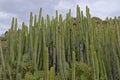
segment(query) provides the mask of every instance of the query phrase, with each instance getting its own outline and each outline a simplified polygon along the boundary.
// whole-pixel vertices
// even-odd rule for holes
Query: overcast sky
[[[96,16],[101,18],[104,19],[105,19],[107,15],[109,17],[120,16],[120,10],[119,6],[120,4],[120,0],[0,0],[0,34],[4,33],[4,32],[10,28],[10,25],[12,17],[14,17],[18,18],[18,21],[19,25],[24,21],[27,25],[29,22],[29,14],[31,11],[35,14],[38,14],[40,6],[41,7],[43,8],[43,16],[45,16],[47,14],[51,15],[49,16],[54,16],[55,14],[55,10],[58,10],[60,14],[61,13],[62,13],[64,17],[65,15],[68,11],[70,8],[72,11],[72,15],[75,16],[76,12],[76,5],[79,5],[82,11],[83,10],[85,14],[85,9],[86,5],[90,8],[90,12],[92,16]]]

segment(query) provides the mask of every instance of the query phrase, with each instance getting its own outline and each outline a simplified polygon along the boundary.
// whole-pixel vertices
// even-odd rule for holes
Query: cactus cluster
[[[86,14],[84,17],[83,12],[84,11],[81,11],[79,6],[77,6],[76,18],[71,17],[71,10],[66,14],[66,18],[64,19],[63,20],[62,14],[58,14],[58,11],[56,11],[56,16],[52,17],[51,19],[49,15],[46,16],[46,18],[42,16],[42,8],[40,8],[40,11],[38,17],[31,12],[30,17],[29,26],[27,26],[23,21],[22,25],[22,29],[18,29],[17,24],[18,26],[17,19],[13,18],[12,21],[11,27],[6,35],[6,46],[2,45],[2,40],[0,43],[0,80],[120,80],[120,49],[119,51],[120,45],[120,21],[117,20],[116,17],[113,19],[107,19],[107,23],[103,25],[102,21],[99,21],[99,24],[96,25],[96,21],[95,20],[91,18],[91,15],[88,7],[86,5]]]

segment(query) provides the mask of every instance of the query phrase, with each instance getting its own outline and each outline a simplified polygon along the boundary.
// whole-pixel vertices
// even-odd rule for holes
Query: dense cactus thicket
[[[83,15],[83,11],[80,10],[79,6],[77,6],[76,18],[71,17],[71,10],[66,14],[66,18],[63,20],[62,14],[58,14],[57,10],[56,12],[56,16],[51,18],[48,14],[45,19],[42,15],[42,9],[40,8],[39,16],[35,15],[33,15],[31,11],[30,16],[30,22],[29,26],[25,25],[24,21],[22,24],[22,29],[18,29],[17,24],[17,19],[13,18],[11,27],[8,31],[6,35],[6,41],[4,45],[1,40],[0,45],[0,80],[120,80],[120,23],[116,18],[112,19],[107,19],[105,24],[103,24],[102,20],[99,20],[99,24],[96,23],[96,19],[95,21],[91,16],[89,12],[89,8],[87,6],[86,9],[86,16]]]

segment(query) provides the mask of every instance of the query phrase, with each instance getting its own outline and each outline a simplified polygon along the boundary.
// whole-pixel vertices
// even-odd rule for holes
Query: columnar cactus
[[[67,12],[65,19],[62,16],[62,14],[59,14],[57,10],[56,12],[56,16],[51,18],[48,14],[45,19],[42,15],[42,8],[40,8],[39,15],[34,15],[31,11],[30,15],[30,19],[28,27],[23,21],[22,25],[22,28],[20,29],[16,26],[18,26],[17,19],[13,17],[11,27],[8,31],[6,38],[5,45],[4,42],[0,42],[0,69],[2,69],[2,71],[0,71],[0,75],[2,80],[13,80],[26,79],[30,79],[29,76],[33,79],[48,80],[48,79],[53,80],[67,80],[71,79],[74,80],[79,78],[80,79],[101,80],[119,80],[120,78],[120,49],[119,51],[120,45],[120,21],[117,20],[116,17],[114,19],[108,18],[104,21],[100,20],[98,25],[94,19],[91,18],[91,16],[90,11],[88,7],[86,7],[86,16],[84,16],[83,11],[81,11],[79,6],[77,6],[76,14],[76,18],[72,17],[70,9],[68,13]],[[89,72],[89,66],[91,70],[92,68],[92,76]],[[80,63],[82,62],[86,68],[84,68]],[[94,76],[94,79],[88,77]],[[80,66],[76,69],[80,69],[78,70],[74,70],[77,68],[75,67]],[[38,75],[37,76],[34,74],[38,73]],[[71,73],[70,75],[71,71],[72,69],[72,75]],[[80,73],[85,72],[82,74]],[[6,47],[3,46],[6,45]],[[77,78],[76,76],[77,73]]]
[[[75,52],[73,50],[72,55],[72,80],[76,80],[75,77],[75,63],[76,65],[75,56]]]

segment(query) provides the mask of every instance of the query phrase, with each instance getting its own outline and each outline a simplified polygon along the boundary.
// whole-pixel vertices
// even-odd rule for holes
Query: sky
[[[9,29],[11,25],[11,21],[12,17],[14,17],[18,19],[18,25],[21,26],[22,22],[26,22],[24,23],[29,24],[29,16],[30,12],[34,12],[32,13],[37,14],[39,13],[39,9],[41,8],[43,9],[43,13],[41,14],[45,17],[48,13],[51,16],[55,16],[55,12],[57,9],[59,13],[64,15],[62,16],[65,17],[65,15],[69,10],[70,8],[72,11],[72,15],[75,16],[76,16],[76,7],[78,4],[80,8],[84,13],[85,15],[85,9],[87,5],[90,9],[90,12],[92,16],[96,16],[102,19],[104,19],[108,16],[109,17],[120,16],[120,10],[119,6],[120,0],[0,0],[0,34],[2,34],[7,30]]]

